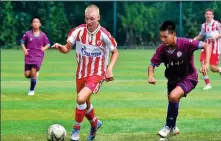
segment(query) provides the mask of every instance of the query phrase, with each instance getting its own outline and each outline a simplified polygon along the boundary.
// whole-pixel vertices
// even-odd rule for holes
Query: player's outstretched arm
[[[204,37],[203,36],[199,34],[199,35],[193,38],[195,40],[200,40]]]
[[[111,59],[106,72],[106,81],[108,82],[109,81],[113,81],[114,80],[113,73],[113,69],[117,61],[119,54],[118,50],[116,47],[112,52]]]
[[[155,85],[156,81],[154,77],[154,73],[155,67],[151,65],[149,65],[148,70],[148,83],[153,84]]]
[[[62,45],[58,43],[55,43],[52,47],[52,48],[56,48],[57,49],[62,53],[66,54],[67,53],[71,50],[72,46],[71,44],[67,42],[65,45]]]
[[[202,47],[205,51],[205,61],[200,69],[200,72],[204,73],[202,74],[207,74],[208,73],[209,63],[210,58],[211,54],[211,49],[209,45],[210,44],[208,44],[204,42],[202,42]]]

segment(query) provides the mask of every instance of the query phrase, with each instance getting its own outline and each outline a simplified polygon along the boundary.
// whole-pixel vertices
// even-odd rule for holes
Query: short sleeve
[[[110,51],[112,51],[117,47],[117,43],[114,38],[113,38],[109,32],[105,34],[104,32],[105,35],[104,36],[104,42]]]
[[[73,45],[76,43],[77,36],[80,31],[80,28],[76,28],[72,29],[68,34],[68,37],[67,42]]]
[[[203,48],[202,44],[203,46],[203,42],[201,41],[189,39],[188,41],[187,41],[189,45],[189,49],[191,53],[192,52],[198,49],[202,49]]]
[[[26,44],[28,38],[28,34],[26,33],[25,33],[20,41],[22,45],[23,44]]]
[[[221,23],[219,21],[217,25],[219,34],[221,34]]]
[[[50,43],[48,38],[46,34],[44,34],[44,39],[43,37],[44,41],[44,46],[49,45],[50,47]]]
[[[158,67],[162,62],[162,56],[163,50],[162,46],[159,46],[156,50],[156,51],[152,58],[151,59],[151,65],[154,66]]]
[[[203,27],[204,24],[201,25],[201,30],[199,34],[202,36],[205,36],[206,33],[205,32],[204,25]]]

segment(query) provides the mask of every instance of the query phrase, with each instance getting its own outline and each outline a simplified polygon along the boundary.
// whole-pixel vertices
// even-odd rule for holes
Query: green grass
[[[46,141],[45,134],[47,128],[52,124],[57,123],[63,125],[68,132],[67,140],[69,140],[74,120],[74,110],[76,103],[75,77],[76,63],[74,50],[68,54],[64,55],[56,51],[51,50],[46,53],[43,65],[41,69],[38,83],[36,87],[35,96],[31,97],[27,95],[29,87],[29,80],[25,78],[23,74],[24,66],[24,59],[22,50],[1,50],[1,141]],[[115,81],[103,84],[99,94],[93,95],[92,102],[94,106],[97,117],[102,120],[103,124],[96,137],[96,141],[155,141],[160,139],[156,134],[159,129],[164,125],[167,107],[166,80],[164,77],[164,66],[162,65],[156,69],[155,76],[157,80],[157,84],[153,86],[147,83],[147,68],[150,59],[155,50],[120,50],[120,56],[114,71]],[[209,91],[202,91],[204,84],[201,74],[197,87],[186,97],[181,100],[177,126],[181,129],[181,134],[171,139],[173,141],[221,141],[221,77],[217,74],[210,73],[210,76],[213,89]],[[82,126],[81,135],[81,141],[85,140],[90,126],[87,120],[85,119]],[[195,55],[195,63],[198,69],[200,65],[198,61],[199,51]]]

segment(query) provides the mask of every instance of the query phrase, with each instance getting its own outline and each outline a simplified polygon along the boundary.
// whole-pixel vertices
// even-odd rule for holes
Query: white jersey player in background
[[[203,38],[205,38],[205,42],[209,44],[211,47],[211,48],[210,67],[211,71],[216,73],[220,73],[221,75],[221,66],[220,68],[218,67],[220,58],[221,46],[221,25],[219,21],[214,20],[214,11],[211,9],[207,9],[206,8],[205,13],[206,22],[202,24],[201,29],[201,31],[198,36],[195,37],[194,40],[199,40]],[[207,90],[212,88],[208,74],[204,74],[204,80],[206,84],[206,86],[202,89]],[[205,60],[205,52],[203,49],[200,56],[200,62],[203,64]]]

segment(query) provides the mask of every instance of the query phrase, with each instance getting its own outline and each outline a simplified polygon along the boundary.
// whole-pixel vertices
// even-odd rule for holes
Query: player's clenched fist
[[[110,69],[108,68],[106,72],[105,81],[107,82],[115,80],[114,79],[112,69]]]
[[[148,77],[148,83],[153,84],[155,85],[156,81],[154,77]]]
[[[28,55],[28,50],[30,49],[24,49],[24,52],[25,56]]]

